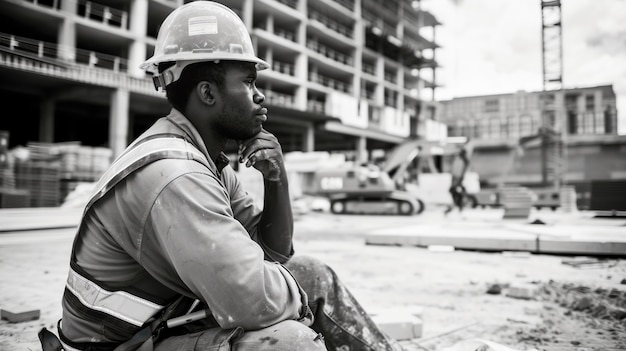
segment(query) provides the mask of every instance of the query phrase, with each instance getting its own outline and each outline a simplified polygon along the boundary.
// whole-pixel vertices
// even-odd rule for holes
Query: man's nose
[[[262,93],[257,89],[255,94],[253,100],[255,103],[260,104],[265,101],[265,95]]]

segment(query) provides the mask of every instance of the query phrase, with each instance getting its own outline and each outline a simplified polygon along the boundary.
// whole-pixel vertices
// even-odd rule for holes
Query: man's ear
[[[196,86],[196,92],[200,100],[204,103],[208,105],[213,105],[216,101],[216,97],[217,87],[214,83],[207,81],[200,81]]]

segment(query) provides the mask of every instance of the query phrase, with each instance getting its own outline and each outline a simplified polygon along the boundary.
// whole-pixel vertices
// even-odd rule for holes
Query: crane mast
[[[540,132],[542,139],[541,145],[542,163],[542,181],[546,186],[551,184],[558,189],[562,185],[566,168],[566,147],[564,138],[565,124],[564,111],[558,106],[563,106],[563,101],[556,101],[563,98],[562,94],[554,94],[563,89],[562,38],[561,0],[540,0],[542,16],[542,59],[543,81],[543,91],[541,95],[542,126]]]

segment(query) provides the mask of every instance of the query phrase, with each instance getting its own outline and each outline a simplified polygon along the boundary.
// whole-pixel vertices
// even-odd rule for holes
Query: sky
[[[441,67],[437,71],[437,83],[444,86],[436,90],[436,100],[445,100],[457,97],[494,94],[513,93],[519,90],[538,91],[543,90],[541,0],[421,0],[422,7],[433,14],[443,24],[436,27],[435,40],[441,47],[434,52]],[[612,84],[617,98],[619,134],[626,134],[626,0],[561,0],[563,67],[563,88],[583,87]]]

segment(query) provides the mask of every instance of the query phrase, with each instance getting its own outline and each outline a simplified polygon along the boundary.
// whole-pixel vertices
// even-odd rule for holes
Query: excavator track
[[[332,199],[330,203],[330,209],[333,214],[371,214],[404,215],[409,216],[422,213],[424,209],[424,205],[421,200],[413,198],[396,198],[390,197],[384,198],[376,197],[348,196]]]

